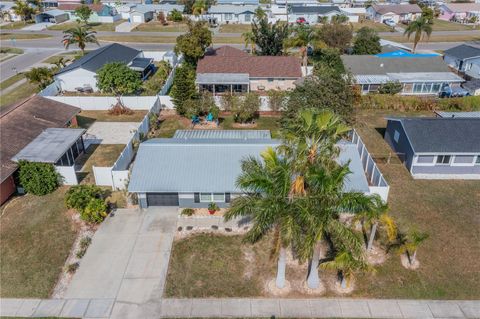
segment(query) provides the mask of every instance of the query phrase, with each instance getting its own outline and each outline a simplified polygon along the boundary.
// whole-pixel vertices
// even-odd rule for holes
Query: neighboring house
[[[230,23],[249,24],[253,21],[255,10],[259,7],[255,5],[212,5],[208,10],[207,17],[212,19],[216,19],[217,23]]]
[[[184,9],[184,5],[160,4],[137,4],[139,5],[131,6],[130,10],[128,18],[129,18],[131,22],[141,22],[143,23],[152,20],[156,19],[159,13],[163,12],[166,18],[174,9],[182,13]]]
[[[133,7],[130,13],[129,14],[129,18],[130,22],[135,23],[145,23],[150,21],[153,20],[154,16],[154,11],[150,10],[152,9],[145,8]]]
[[[475,47],[467,44],[463,44],[444,51],[444,61],[450,66],[456,70],[464,73],[470,77],[480,79],[480,47]]]
[[[476,96],[480,96],[480,79],[475,79],[466,82],[462,84],[462,87],[467,90],[468,90],[471,95]]]
[[[391,56],[387,57],[380,57],[372,55],[343,55],[341,58],[346,69],[352,73],[356,84],[360,87],[362,94],[378,91],[380,86],[388,82],[398,82],[402,84],[403,88],[400,94],[405,95],[436,95],[447,85],[452,87],[460,85],[464,80],[449,69],[440,56],[431,57],[427,56],[418,57],[409,55],[398,57]]]
[[[373,21],[382,23],[386,20],[392,20],[396,23],[407,22],[416,20],[417,18],[421,16],[422,12],[421,8],[416,4],[397,4],[383,5],[375,4],[367,8],[367,17]]]
[[[241,50],[228,46],[224,46],[210,52],[202,59],[198,63],[196,71],[197,73],[196,81],[199,91],[208,91],[213,93],[236,92],[263,91],[273,89],[282,90],[286,90],[294,88],[294,81],[302,77],[301,64],[298,58],[291,56],[253,56]]]
[[[75,107],[35,95],[26,99],[19,103],[13,105],[2,107],[0,111],[0,155],[1,167],[0,165],[1,185],[0,204],[4,203],[17,189],[16,180],[16,172],[18,168],[18,164],[11,160],[12,158],[46,129],[51,128],[62,128],[77,125],[76,119],[76,115],[80,112],[80,108]]]
[[[404,161],[407,168],[414,178],[433,179],[480,179],[480,118],[419,118],[388,118],[385,139],[393,149]]]
[[[475,16],[480,18],[480,3],[445,3],[439,6],[440,14],[438,19],[449,21],[465,22],[469,22],[470,19]],[[480,19],[478,19],[476,24],[480,23]]]
[[[1,21],[6,22],[15,22],[22,21],[22,20],[21,16],[17,15],[12,8],[16,4],[13,2],[9,2],[3,1],[1,2],[0,3]]]
[[[207,207],[211,202],[215,202],[221,207],[228,207],[230,202],[235,198],[242,195],[242,191],[236,186],[236,181],[241,172],[241,161],[249,157],[260,158],[260,154],[269,147],[278,147],[282,141],[270,138],[269,132],[261,131],[251,131],[195,130],[177,132],[174,138],[151,139],[140,144],[133,167],[128,188],[129,192],[137,194],[140,207],[145,208],[152,206],[175,206],[196,208]],[[356,144],[348,142],[339,143],[340,153],[337,161],[342,164],[348,163],[351,173],[347,176],[344,191],[355,191],[370,194],[371,190],[362,166],[362,162]]]
[[[103,4],[86,4],[93,12],[90,17],[89,22],[112,23],[118,20],[122,19],[122,15],[118,13],[116,9],[112,6],[107,5]],[[77,18],[75,14],[75,10],[83,5],[80,3],[59,3],[58,9],[64,11],[68,13],[71,20],[76,20]]]
[[[69,15],[66,11],[55,9],[51,9],[53,10],[48,10],[41,13],[35,15],[35,22],[38,23],[42,23],[46,22],[58,24],[66,21],[69,20]]]
[[[62,91],[77,91],[80,89],[91,89],[98,92],[97,83],[97,71],[102,68],[105,64],[113,62],[120,62],[124,63],[136,71],[138,71],[143,79],[149,75],[154,67],[152,58],[144,58],[143,52],[117,43],[114,43],[100,48],[89,53],[60,70],[54,77],[57,84]]]
[[[259,0],[217,0],[216,3],[218,5],[251,5],[258,6],[260,5]]]
[[[316,24],[321,22],[325,19],[328,23],[334,16],[344,15],[348,17],[350,22],[358,22],[358,16],[352,15],[342,11],[340,9],[338,6],[326,6],[296,5],[292,5],[289,9],[289,13],[288,18],[290,23],[295,23],[299,19],[303,19],[310,24]]]

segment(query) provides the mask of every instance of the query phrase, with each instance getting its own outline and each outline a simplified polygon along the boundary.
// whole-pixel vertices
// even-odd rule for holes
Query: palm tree
[[[340,276],[341,285],[342,289],[346,289],[350,287],[351,282],[353,279],[356,272],[361,271],[369,271],[374,270],[368,264],[365,260],[358,259],[348,251],[340,251],[333,260],[321,264],[322,269],[330,269],[338,271]]]
[[[411,230],[407,235],[401,234],[397,244],[399,247],[398,249],[399,253],[408,255],[407,256],[410,267],[416,263],[416,258],[418,247],[430,236],[426,233],[423,233],[416,230]]]
[[[207,6],[205,1],[203,0],[196,0],[193,5],[192,8],[192,14],[198,17],[199,15],[203,15],[205,13]]]
[[[79,47],[82,52],[82,55],[84,55],[87,43],[94,43],[99,45],[98,41],[95,35],[97,31],[90,31],[90,27],[86,26],[77,26],[79,27],[72,28],[64,31],[64,36],[62,42],[67,50],[71,44],[75,44]]]
[[[252,218],[252,228],[247,232],[245,240],[253,244],[268,234],[273,233],[272,257],[278,255],[276,284],[277,288],[284,288],[285,284],[286,250],[300,234],[301,228],[295,219],[294,201],[288,198],[291,178],[290,164],[286,159],[279,156],[275,150],[269,148],[261,154],[263,161],[252,157],[242,161],[242,172],[237,181],[237,186],[247,194],[236,199],[232,202],[231,207],[225,215],[225,220],[230,220],[235,217],[244,216]]]
[[[302,62],[305,68],[305,74],[307,74],[308,57],[307,52],[307,47],[312,41],[316,39],[316,34],[310,25],[301,24],[296,26],[292,30],[290,37],[284,41],[284,45],[285,49],[292,48],[300,48],[300,53],[302,58]]]
[[[249,45],[251,48],[251,53],[254,54],[255,52],[255,45],[256,47],[255,38],[253,32],[249,31],[248,32],[244,32],[242,35],[243,38],[245,43],[245,47],[246,49]]]
[[[31,19],[31,15],[34,13],[34,9],[26,2],[19,0],[17,0],[12,8],[15,14],[21,17],[21,20],[25,23],[26,21]]]
[[[56,69],[60,69],[66,66],[66,65],[70,60],[65,57],[62,57],[58,58],[53,64],[58,68]]]
[[[24,74],[27,79],[28,79],[30,83],[36,84],[40,90],[42,90],[47,87],[47,86],[53,82],[53,79],[54,73],[52,69],[45,67],[39,67],[37,68],[33,68],[29,71]]]
[[[432,32],[432,25],[428,20],[423,17],[421,17],[413,21],[407,26],[405,30],[404,35],[406,34],[409,40],[411,36],[414,32],[414,38],[413,53],[415,53],[418,44],[422,38],[424,34],[429,38]]]

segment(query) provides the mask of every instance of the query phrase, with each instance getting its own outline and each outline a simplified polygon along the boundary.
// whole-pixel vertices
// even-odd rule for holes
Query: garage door
[[[147,202],[148,206],[178,206],[179,204],[178,193],[147,193]]]
[[[142,17],[140,16],[133,16],[133,21],[131,22],[138,23],[142,23],[143,21]]]

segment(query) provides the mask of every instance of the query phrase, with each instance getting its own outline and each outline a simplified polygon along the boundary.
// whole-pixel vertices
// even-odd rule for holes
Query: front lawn
[[[0,36],[0,40],[28,40],[41,39],[53,37],[51,35],[34,33],[1,33]]]
[[[0,26],[0,29],[3,30],[8,29],[6,30],[21,29],[29,25],[34,23],[33,21],[31,22],[15,21],[17,22],[13,22]]]
[[[182,23],[177,23],[166,25],[162,25],[162,23],[158,21],[149,21],[151,22],[141,24],[132,30],[132,31],[153,32],[186,32],[187,28],[186,24]]]
[[[366,19],[362,21],[357,23],[352,23],[353,28],[354,32],[358,31],[360,28],[364,27],[368,27],[373,29],[378,32],[387,32],[391,31],[391,27],[388,26],[383,23],[374,22],[374,21]]]
[[[78,126],[82,128],[88,129],[95,121],[104,122],[141,122],[145,116],[149,112],[146,110],[135,110],[133,114],[129,115],[114,115],[108,114],[108,110],[102,111],[98,111],[82,110],[77,117]]]
[[[103,23],[97,22],[93,23],[93,22],[88,24],[94,32],[95,31],[115,31],[115,27],[120,24],[126,21],[127,20],[119,20],[112,23]],[[84,24],[80,24],[77,22],[64,22],[66,23],[56,24],[48,27],[47,29],[50,30],[58,30],[62,31],[77,27],[82,25]]]
[[[62,187],[51,194],[44,196],[27,195],[13,198],[2,207],[0,234],[1,247],[0,252],[1,265],[0,269],[1,279],[1,285],[0,296],[4,298],[48,298],[54,287],[69,254],[77,233],[66,213],[66,209],[64,205],[64,195],[66,188]]]
[[[476,41],[480,41],[480,35],[476,34],[470,34],[448,35],[437,35],[433,34],[428,38],[426,38],[419,42],[420,47],[423,43],[432,42],[457,42]],[[382,36],[383,39],[403,43],[413,43],[413,36],[411,36],[409,40],[408,37],[401,35],[390,35],[386,36]]]
[[[474,30],[473,26],[459,23],[442,20],[438,19],[434,19],[434,22],[432,26],[434,32],[435,31],[459,31],[470,30]]]
[[[249,24],[221,24],[220,27],[220,33],[242,33],[251,31],[251,25]]]

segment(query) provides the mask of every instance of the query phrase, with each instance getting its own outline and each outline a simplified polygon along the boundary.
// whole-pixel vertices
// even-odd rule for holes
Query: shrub
[[[218,211],[219,209],[218,205],[214,202],[210,202],[212,203],[209,203],[208,208],[209,211]]]
[[[182,107],[180,108],[177,107],[177,111],[179,114],[188,118],[192,118],[194,116],[199,116],[202,112],[201,106],[198,99],[190,99],[185,101],[184,100]]]
[[[173,9],[168,16],[168,20],[176,22],[181,22],[183,19],[182,13],[179,11],[175,9]]]
[[[80,241],[80,247],[81,249],[85,249],[90,245],[92,241],[91,237],[87,236],[83,238]]]
[[[84,257],[82,256],[84,256],[86,252],[86,248],[85,248],[78,250],[76,254],[76,257],[80,259]]]
[[[143,88],[144,90],[143,95],[155,95],[159,93],[166,81],[171,71],[171,65],[166,61],[162,61],[158,63],[156,71],[148,80],[143,83]]]
[[[227,93],[227,94],[221,96],[221,104],[224,110],[227,111],[231,111],[236,108],[240,102],[239,97],[238,95],[234,94]]]
[[[101,69],[97,71],[97,87],[103,92],[108,93],[112,93],[116,95],[122,95],[133,94],[140,90],[142,83],[140,76],[137,72],[129,68],[126,64],[119,62],[112,62],[104,65]]]
[[[67,272],[73,274],[71,273],[75,273],[79,266],[79,263],[77,262],[75,263],[73,263],[68,265],[66,270]]]
[[[260,101],[259,96],[255,93],[247,93],[244,97],[243,102],[236,104],[238,105],[231,110],[234,114],[234,121],[239,123],[243,123],[250,122],[254,118],[260,107]]]
[[[184,208],[181,213],[181,215],[190,216],[192,216],[194,213],[194,209],[190,208]]]
[[[19,161],[19,175],[20,183],[28,194],[29,193],[36,195],[45,195],[50,193],[54,191],[59,185],[61,180],[61,176],[57,172],[52,164],[46,163],[40,163],[25,161],[21,160],[23,161]]]
[[[220,108],[218,106],[214,105],[209,109],[209,113],[211,113],[214,119],[218,119],[219,117],[220,112]]]
[[[281,111],[284,109],[287,96],[287,92],[278,90],[268,90],[267,92],[269,99],[269,106],[271,110],[277,112],[277,111]]]
[[[104,200],[103,200],[99,198],[94,198],[90,200],[85,208],[80,214],[81,219],[87,222],[94,223],[98,223],[102,222],[107,215],[107,206]]]
[[[92,199],[98,198],[102,198],[104,193],[100,187],[93,185],[77,185],[71,187],[67,192],[65,198],[65,203],[67,208],[71,208],[75,209],[80,212],[84,211],[87,206]]]
[[[397,94],[401,92],[403,88],[403,85],[399,82],[394,82],[390,81],[383,84],[379,87],[378,92],[381,94],[386,94],[393,95]]]

